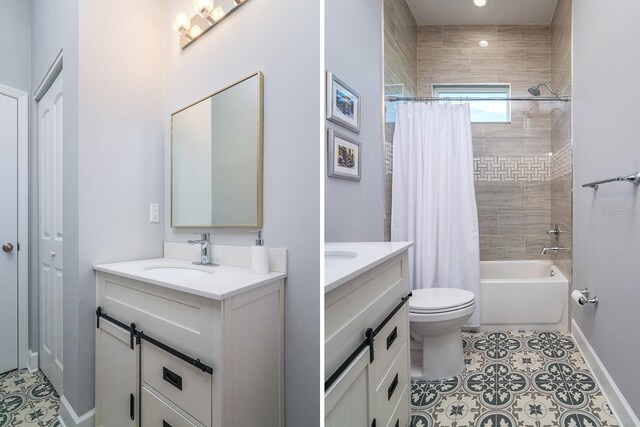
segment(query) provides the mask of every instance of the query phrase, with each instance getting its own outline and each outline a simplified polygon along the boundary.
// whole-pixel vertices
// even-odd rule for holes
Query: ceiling
[[[546,25],[551,23],[556,6],[557,0],[488,0],[488,5],[481,8],[474,6],[471,0],[407,0],[410,9],[419,25],[471,25],[494,24],[516,24],[523,25],[542,24]]]

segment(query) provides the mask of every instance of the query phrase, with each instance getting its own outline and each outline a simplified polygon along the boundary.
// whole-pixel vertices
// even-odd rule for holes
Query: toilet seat
[[[409,309],[410,313],[419,314],[433,314],[453,312],[463,310],[472,306],[475,304],[475,297],[474,293],[466,290],[454,288],[430,288],[428,289],[422,289],[414,290],[412,298],[409,301]]]

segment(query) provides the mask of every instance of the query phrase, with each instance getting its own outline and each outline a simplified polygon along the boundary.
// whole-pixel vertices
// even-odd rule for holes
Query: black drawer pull
[[[390,400],[394,392],[397,387],[398,383],[398,374],[396,374],[393,381],[392,382],[388,389],[388,400]]]
[[[134,411],[135,405],[135,398],[133,394],[130,394],[130,419],[133,420],[134,420],[135,415]]]
[[[182,377],[175,373],[165,367],[163,367],[163,379],[173,386],[180,390],[182,390]]]
[[[388,336],[386,340],[387,346],[387,350],[390,348],[395,341],[398,335],[397,332],[397,325],[393,330]]]
[[[169,423],[164,420],[163,421],[163,426],[161,427],[172,427]]]

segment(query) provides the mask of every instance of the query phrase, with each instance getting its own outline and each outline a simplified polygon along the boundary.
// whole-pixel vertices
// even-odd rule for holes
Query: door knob
[[[12,243],[5,243],[2,247],[3,251],[7,253],[11,252],[14,248],[14,247]]]

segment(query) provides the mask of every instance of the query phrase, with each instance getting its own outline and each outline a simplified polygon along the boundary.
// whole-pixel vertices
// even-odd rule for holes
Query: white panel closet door
[[[18,184],[17,179],[18,117],[17,100],[0,94],[0,244],[0,297],[0,374],[18,368],[18,292],[17,221]]]
[[[62,72],[38,103],[38,150],[39,160],[38,164],[39,184],[39,219],[40,333],[39,366],[59,394],[63,393],[63,231],[62,191],[63,101]]]

